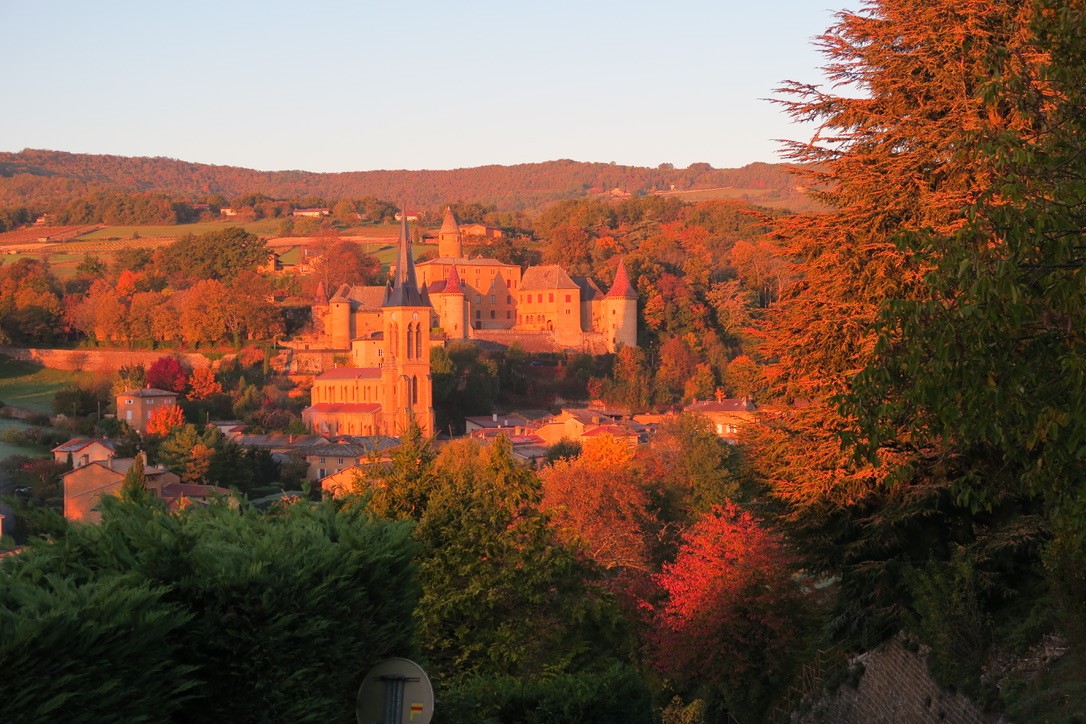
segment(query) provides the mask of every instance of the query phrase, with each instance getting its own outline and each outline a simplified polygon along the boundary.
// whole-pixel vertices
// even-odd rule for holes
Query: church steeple
[[[393,276],[390,280],[389,289],[382,307],[414,307],[429,306],[428,298],[424,291],[420,291],[417,281],[415,270],[408,226],[407,213],[405,208],[401,215],[401,225],[399,243],[399,253]]]

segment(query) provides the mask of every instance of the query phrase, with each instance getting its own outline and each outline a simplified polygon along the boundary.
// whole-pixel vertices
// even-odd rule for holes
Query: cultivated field
[[[46,368],[0,355],[0,400],[9,405],[26,408],[39,412],[51,414],[51,404],[55,392],[68,384],[82,381],[94,376],[92,373],[84,373]]]

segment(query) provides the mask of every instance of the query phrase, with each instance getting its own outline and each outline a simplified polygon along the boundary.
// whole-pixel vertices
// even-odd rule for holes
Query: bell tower
[[[402,215],[398,259],[382,305],[384,359],[382,369],[382,383],[384,390],[382,409],[383,425],[387,435],[400,435],[405,431],[413,417],[427,437],[434,435],[434,412],[432,402],[432,383],[430,363],[430,341],[433,310],[425,290],[420,290],[417,282],[408,227],[406,210]]]

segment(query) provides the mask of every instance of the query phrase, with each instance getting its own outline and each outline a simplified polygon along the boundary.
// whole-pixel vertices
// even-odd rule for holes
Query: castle
[[[419,286],[410,247],[406,213],[401,223],[398,260],[388,286],[378,288],[381,292],[380,302],[364,316],[364,339],[352,340],[351,332],[339,331],[333,339],[350,350],[352,341],[361,342],[354,366],[331,369],[316,377],[311,390],[311,403],[301,415],[308,428],[319,434],[369,436],[380,435],[399,436],[414,419],[428,437],[434,435],[434,417],[430,360],[434,312],[425,289]],[[338,295],[327,302],[332,323],[347,321],[347,331],[353,317],[348,299]]]
[[[407,264],[412,264],[412,278],[416,274],[420,294],[432,311],[431,324],[437,338],[448,341],[478,339],[507,344],[513,342],[536,349],[572,349],[595,353],[614,352],[621,346],[637,346],[637,294],[620,260],[611,289],[606,294],[588,277],[572,277],[557,265],[530,267],[522,272],[519,266],[488,258],[467,258],[464,253],[464,234],[451,210],[447,209],[438,236],[438,258],[413,264],[410,252],[405,259],[402,239],[400,258],[390,274],[398,279]],[[351,354],[355,367],[378,367],[384,362],[386,321],[383,316],[387,303],[385,286],[342,286],[332,293],[319,286],[312,305],[313,332],[304,343],[292,345],[296,351],[302,349]]]

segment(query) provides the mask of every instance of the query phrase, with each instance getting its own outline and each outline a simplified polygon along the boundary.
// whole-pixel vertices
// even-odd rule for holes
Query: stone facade
[[[438,236],[439,258],[417,263],[417,282],[429,299],[431,311],[430,324],[442,340],[480,339],[501,343],[505,332],[521,332],[540,339],[536,345],[551,349],[565,349],[615,351],[620,346],[637,346],[637,295],[620,259],[613,285],[606,295],[590,278],[572,277],[557,265],[531,267],[523,271],[517,266],[486,258],[468,258],[464,255],[463,234],[449,209]],[[385,287],[343,286],[332,291],[319,288],[312,306],[313,332],[289,344],[295,350],[355,351],[357,366],[369,365],[357,356],[381,330]]]

